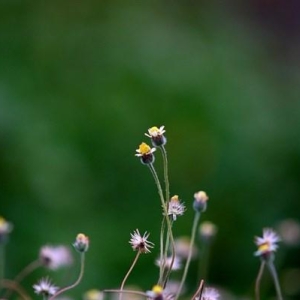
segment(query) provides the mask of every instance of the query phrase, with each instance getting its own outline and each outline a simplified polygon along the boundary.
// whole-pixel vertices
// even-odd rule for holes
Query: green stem
[[[123,291],[124,286],[126,281],[134,267],[141,253],[142,252],[138,251],[136,256],[130,268],[126,274],[121,284],[120,291]],[[119,296],[119,300],[122,300],[122,293],[120,293]]]
[[[255,286],[255,299],[258,300],[260,299],[260,284],[264,269],[265,265],[265,261],[263,260],[262,259],[259,271],[256,279]]]
[[[183,287],[184,283],[186,279],[187,274],[191,259],[193,250],[193,247],[195,239],[198,223],[200,219],[201,214],[200,212],[196,212],[195,215],[192,230],[191,238],[188,256],[187,259],[184,270],[182,278],[177,293],[175,297],[175,300],[177,300],[178,299]]]
[[[283,299],[279,282],[278,277],[275,266],[274,267],[273,260],[269,260],[267,263],[267,265],[271,274],[273,278],[274,284],[275,286],[278,299],[278,300],[282,300]]]
[[[164,263],[163,259],[164,255],[164,238],[165,222],[165,218],[163,218],[162,221],[161,225],[160,238],[160,262],[159,269],[160,267],[159,278],[158,285],[161,285],[161,283],[163,279],[163,275]]]
[[[170,191],[168,175],[168,163],[167,154],[166,150],[164,146],[161,146],[160,148],[162,152],[163,160],[164,172],[165,190],[165,200],[168,201],[170,200]]]
[[[84,272],[85,260],[85,252],[81,252],[80,255],[80,273],[76,282],[71,285],[64,288],[63,288],[53,295],[49,300],[53,300],[54,299],[59,295],[65,292],[66,291],[71,289],[77,286],[81,281],[83,277]]]

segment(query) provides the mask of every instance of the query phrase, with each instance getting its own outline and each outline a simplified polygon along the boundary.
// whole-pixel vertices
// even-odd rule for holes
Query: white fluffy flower
[[[37,284],[33,285],[33,287],[35,291],[35,293],[39,295],[43,295],[49,297],[47,296],[52,296],[57,292],[59,288],[53,285],[52,285],[51,281],[47,278],[42,278]]]
[[[142,237],[138,229],[137,229],[131,234],[131,238],[129,242],[134,250],[137,250],[143,253],[147,253],[151,252],[149,248],[153,248],[154,246],[154,244],[152,242],[148,241],[149,233],[145,232],[143,236]]]
[[[258,250],[254,253],[256,256],[260,256],[262,255],[271,253],[276,251],[278,247],[277,243],[281,240],[277,233],[272,229],[268,228],[264,228],[266,229],[263,229],[263,236],[261,237],[255,237],[255,244],[258,246]]]

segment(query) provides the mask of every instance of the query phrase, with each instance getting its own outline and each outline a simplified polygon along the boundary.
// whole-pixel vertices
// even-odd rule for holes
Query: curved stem
[[[262,260],[261,263],[260,267],[255,283],[255,299],[258,300],[260,299],[260,284],[264,269],[265,265],[265,261]]]
[[[193,247],[195,239],[197,226],[200,219],[201,214],[200,212],[196,212],[195,215],[192,230],[191,238],[188,256],[187,259],[184,270],[182,278],[177,293],[175,297],[175,300],[178,299],[179,296],[183,287],[184,283],[186,279],[187,274],[191,259],[192,255]]]
[[[104,293],[117,293],[132,294],[139,295],[143,296],[148,297],[146,293],[138,291],[130,290],[126,290],[110,289],[106,289],[101,291]]]
[[[142,252],[138,251],[136,256],[130,268],[126,274],[121,284],[120,291],[122,291],[124,287],[126,281],[134,267],[141,253]],[[120,293],[119,296],[119,300],[122,300],[122,293]]]
[[[54,299],[59,295],[65,292],[66,291],[71,289],[75,287],[79,284],[82,279],[84,273],[85,259],[85,252],[81,252],[83,253],[80,253],[80,262],[81,260],[80,267],[80,273],[78,278],[75,283],[74,283],[71,285],[64,288],[63,288],[53,295],[49,300],[53,300]]]
[[[195,294],[194,295],[191,300],[195,300],[198,295],[199,298],[197,299],[201,299],[202,292],[204,287],[204,280],[201,280],[198,288]]]
[[[277,273],[274,265],[272,260],[269,260],[267,263],[267,265],[273,278],[274,284],[275,286],[278,299],[281,300],[283,299],[279,282]]]
[[[4,279],[2,281],[1,279],[0,286],[2,287],[10,289],[8,290],[13,290],[17,293],[18,293],[21,298],[25,300],[31,300],[30,296],[28,296],[25,290],[16,282],[12,280]],[[8,299],[8,297],[4,296],[3,295],[3,299]]]

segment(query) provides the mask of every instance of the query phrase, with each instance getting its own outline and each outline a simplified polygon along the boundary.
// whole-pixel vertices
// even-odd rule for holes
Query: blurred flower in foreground
[[[7,238],[9,234],[12,230],[13,229],[13,225],[9,222],[4,219],[4,218],[0,216],[0,243],[3,243],[7,241]]]
[[[296,246],[300,244],[300,225],[298,221],[294,219],[286,219],[281,222],[278,227],[278,231],[284,243],[290,246]]]
[[[139,231],[137,228],[131,235],[131,238],[129,242],[134,250],[140,251],[142,253],[147,253],[151,252],[150,249],[154,247],[154,244],[152,242],[148,241],[149,233],[145,232],[143,236],[141,236]]]
[[[183,259],[185,259],[188,257],[190,246],[190,239],[188,236],[185,236],[175,239],[174,243],[175,248],[175,252],[177,256]],[[192,253],[192,258],[194,258],[196,257],[198,253],[198,248],[197,250],[196,246],[193,246]]]
[[[51,281],[47,278],[42,278],[37,284],[33,285],[33,287],[35,291],[36,294],[45,296],[46,297],[52,296],[57,292],[59,288],[53,285],[52,285]]]
[[[217,231],[217,226],[211,222],[207,221],[204,222],[199,225],[199,230],[200,236],[203,240],[208,241],[210,240],[216,235]]]
[[[102,292],[96,289],[93,289],[89,290],[84,294],[83,299],[86,300],[103,300],[104,298],[104,296]]]
[[[160,285],[154,285],[151,291],[147,291],[146,294],[147,295],[149,299],[160,300],[170,300],[174,299],[173,295],[167,294]]]
[[[196,212],[203,212],[205,211],[207,206],[207,202],[209,198],[205,192],[204,191],[200,191],[194,194],[194,200],[193,207]]]
[[[165,135],[164,137],[164,133],[167,132],[164,130],[164,126],[162,126],[159,128],[155,126],[148,129],[148,135],[146,132],[145,135],[152,139],[151,140],[153,145],[153,146],[157,147],[165,145],[167,141]]]
[[[141,162],[144,164],[151,164],[154,162],[155,158],[156,157],[152,154],[156,151],[156,148],[152,148],[144,142],[140,144],[138,149],[135,151],[137,152],[135,155],[135,156],[140,157]]]
[[[182,267],[181,260],[179,258],[175,257],[173,262],[172,269],[173,271],[180,270]],[[172,257],[167,257],[165,261],[165,267],[169,269],[171,265],[172,261]],[[155,262],[156,265],[160,267],[163,262],[163,261],[159,260],[161,259],[159,257]]]
[[[184,214],[185,208],[184,204],[180,202],[178,197],[179,196],[175,195],[170,200],[168,204],[168,215],[171,215],[174,222],[177,218],[177,216],[180,216]]]
[[[67,266],[72,264],[73,260],[70,251],[67,247],[63,246],[50,246],[46,245],[41,248],[40,251],[39,255],[39,259],[42,265],[52,270],[55,270],[61,267]]]
[[[73,245],[75,249],[79,252],[87,252],[87,251],[89,247],[89,238],[85,235],[81,233],[77,235],[75,243]]]
[[[202,293],[201,298],[199,299],[199,297],[196,298],[197,300],[217,300],[220,296],[219,292],[216,289],[212,288],[204,288],[204,289]]]
[[[265,259],[269,259],[272,253],[275,252],[278,247],[277,243],[281,240],[280,238],[274,230],[269,228],[265,228],[264,230],[263,228],[263,237],[255,237],[255,243],[258,247],[258,249],[255,253],[254,252],[255,256],[259,256]]]

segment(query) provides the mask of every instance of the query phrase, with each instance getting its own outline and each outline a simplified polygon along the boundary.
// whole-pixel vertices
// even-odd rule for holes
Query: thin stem
[[[30,274],[35,270],[42,265],[40,261],[41,260],[35,260],[30,263],[18,274],[17,275],[13,280],[16,284],[19,284],[24,278]],[[8,298],[10,297],[12,293],[11,289],[7,290],[4,296],[4,298]]]
[[[274,284],[275,286],[278,299],[278,300],[282,300],[283,299],[279,282],[278,277],[275,266],[274,267],[273,260],[268,260],[267,265],[271,274],[273,278]]]
[[[255,286],[255,298],[256,300],[260,300],[260,284],[262,277],[265,265],[265,261],[263,260],[262,259],[259,271],[256,279]]]
[[[198,295],[199,295],[199,299],[201,299],[202,292],[204,287],[204,280],[201,280],[198,288],[196,292],[192,298],[191,300],[195,300]]]
[[[22,299],[27,300],[31,300],[30,296],[28,296],[25,290],[16,282],[12,280],[4,279],[2,281],[1,279],[0,285],[1,287],[8,288],[10,290],[14,290]],[[9,299],[5,296],[4,296],[0,299]]]
[[[53,300],[54,299],[59,295],[65,292],[66,291],[71,289],[75,287],[79,284],[82,279],[84,273],[85,259],[85,252],[81,252],[80,255],[80,273],[76,282],[71,285],[64,288],[63,288],[53,295],[49,300]]]
[[[168,164],[167,153],[165,147],[162,145],[160,148],[162,152],[163,160],[164,172],[165,190],[165,199],[167,202],[170,198],[170,191],[168,175]]]
[[[158,189],[159,197],[160,195],[161,204],[163,208],[164,217],[166,221],[168,230],[168,233],[170,237],[172,250],[172,254],[170,266],[170,269],[172,269],[172,266],[174,262],[175,256],[175,251],[174,240],[173,236],[171,223],[168,217],[168,212],[161,186],[159,179],[153,165],[152,164],[148,164],[149,168],[152,174]],[[163,261],[164,258],[160,260]]]
[[[195,215],[192,229],[191,238],[188,256],[187,259],[184,270],[182,278],[177,293],[175,297],[175,300],[178,299],[179,296],[183,287],[184,283],[186,279],[187,274],[191,259],[193,250],[193,247],[195,239],[197,226],[200,219],[201,214],[200,212],[196,212]]]
[[[134,267],[141,253],[142,252],[138,251],[136,256],[130,268],[126,274],[121,284],[120,290],[122,291],[124,287],[126,281]],[[119,300],[122,300],[122,293],[120,293],[119,296]]]
[[[163,218],[162,221],[161,225],[160,238],[160,264],[159,266],[160,270],[159,275],[159,279],[158,284],[160,285],[162,281],[163,277],[164,261],[166,261],[162,258],[164,258],[164,238],[165,222],[165,218]]]
[[[104,293],[113,293],[132,294],[139,295],[143,296],[148,297],[146,293],[138,291],[130,290],[126,290],[110,289],[106,289],[101,291]]]

